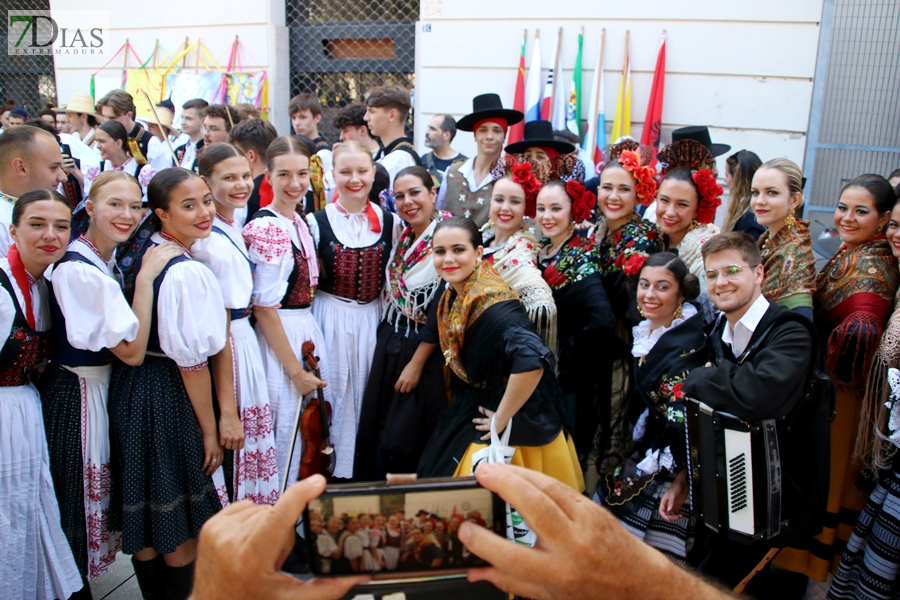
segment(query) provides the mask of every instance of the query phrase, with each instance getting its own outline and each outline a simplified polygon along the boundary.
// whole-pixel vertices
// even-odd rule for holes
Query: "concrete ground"
[[[142,600],[142,596],[136,580],[129,556],[119,553],[116,560],[111,566],[107,573],[99,579],[91,583],[91,589],[94,600]]]

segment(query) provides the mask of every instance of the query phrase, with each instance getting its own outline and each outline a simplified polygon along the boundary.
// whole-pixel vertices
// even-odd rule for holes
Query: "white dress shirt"
[[[746,349],[752,336],[769,307],[769,302],[761,293],[733,328],[731,323],[727,322],[722,334],[722,340],[731,346],[733,354],[737,357],[741,355]]]

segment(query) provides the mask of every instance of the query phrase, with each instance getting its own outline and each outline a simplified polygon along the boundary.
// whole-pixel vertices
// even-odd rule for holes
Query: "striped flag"
[[[574,67],[568,104],[566,114],[566,128],[573,133],[580,136],[581,123],[582,79],[583,29],[578,38],[578,51]]]
[[[524,113],[525,109],[525,62],[527,38],[527,30],[525,30],[522,41],[518,68],[516,85],[514,97],[513,109]],[[518,142],[523,140],[524,134],[524,121],[520,122],[510,127],[508,141],[509,144]]]
[[[541,119],[541,107],[543,96],[543,83],[541,79],[542,61],[540,46],[539,29],[536,33],[531,62],[525,86],[525,121],[528,122]]]
[[[549,69],[545,82],[541,106],[541,119],[545,120],[552,121],[551,109],[552,109],[554,81],[555,77],[555,69],[558,67],[560,46],[559,39],[556,40],[551,56],[553,61]]]
[[[614,120],[611,138],[611,143],[615,143],[622,137],[630,135],[631,119],[631,76],[630,53],[630,32],[626,31],[625,56],[619,88],[617,96],[617,105]]]
[[[605,129],[605,88],[603,79],[603,57],[605,41],[605,31],[603,29],[594,68],[594,91],[590,99],[588,114],[587,128],[584,135],[583,147],[596,165],[602,166],[603,159],[602,152],[606,146]]]
[[[652,157],[649,165],[655,167],[656,161],[656,155],[659,147],[664,90],[665,67],[666,57],[666,36],[664,31],[662,37],[653,79],[650,98],[644,123],[644,127],[641,140],[641,144],[652,148]]]

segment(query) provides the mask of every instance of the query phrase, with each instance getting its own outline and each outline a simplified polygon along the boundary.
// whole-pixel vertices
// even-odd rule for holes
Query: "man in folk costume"
[[[162,104],[157,104],[154,108],[156,118],[151,114],[146,117],[141,117],[140,122],[153,137],[158,143],[154,144],[154,148],[148,156],[148,163],[152,165],[157,172],[173,166],[173,151],[169,149],[177,146],[174,142],[180,134],[173,126],[174,112]]]
[[[391,186],[397,174],[404,168],[422,165],[421,159],[415,149],[413,140],[405,136],[405,125],[411,106],[408,90],[400,86],[378,86],[368,92],[366,113],[364,118],[372,135],[379,138],[381,147],[374,159],[383,165],[388,172]]]
[[[94,151],[99,153],[96,149],[93,138],[98,124],[97,120],[99,116],[96,111],[93,99],[90,95],[82,92],[74,92],[66,105],[53,110],[65,113],[70,129],[70,135],[76,137],[86,145],[91,147]]]
[[[201,98],[194,98],[182,104],[181,125],[181,132],[190,138],[187,142],[175,148],[175,155],[180,167],[195,171],[198,169],[196,164],[204,144],[204,138],[202,128],[204,112],[209,105],[207,101]]]
[[[120,90],[114,90],[103,97],[100,101],[102,115],[105,119],[119,121],[125,128],[128,135],[129,152],[139,165],[148,164],[148,156],[157,154],[157,146],[162,142],[153,136],[134,120],[136,112],[133,97],[127,92]]]
[[[489,219],[490,201],[494,181],[505,174],[503,169],[497,169],[508,127],[523,120],[524,116],[522,112],[503,108],[499,95],[490,93],[477,96],[473,99],[473,112],[465,116],[457,122],[458,130],[473,132],[477,146],[477,155],[461,163],[455,163],[447,171],[439,193],[437,204],[439,209],[448,211],[455,216],[462,216],[473,221],[480,229]]]
[[[5,131],[0,137],[0,257],[6,257],[8,249],[13,243],[9,231],[12,220],[13,207],[18,197],[31,190],[38,189],[46,189],[55,190],[59,184],[67,181],[67,174],[62,170],[63,160],[58,141],[53,135],[37,127],[27,126],[15,126]]]

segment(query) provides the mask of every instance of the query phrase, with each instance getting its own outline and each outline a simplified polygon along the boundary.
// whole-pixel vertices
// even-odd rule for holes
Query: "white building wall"
[[[575,0],[502,0],[422,0],[417,35],[416,88],[416,144],[424,152],[424,127],[434,114],[448,113],[458,118],[471,111],[471,97],[491,91],[500,94],[505,106],[512,107],[523,28],[528,30],[526,71],[530,66],[535,30],[539,29],[545,71],[552,62],[551,52],[559,27],[563,27],[561,63],[567,82],[574,66],[579,29],[584,26],[583,89],[586,97],[582,116],[587,119],[587,96],[594,88],[594,66],[602,28],[606,29],[604,70],[606,130],[611,129],[623,60],[626,29],[630,30],[633,86],[632,105],[632,136],[640,139],[662,31],[667,30],[667,67],[664,98],[662,144],[669,143],[672,129],[688,125],[709,125],[713,141],[756,152],[764,161],[781,155],[803,164],[823,0],[760,0],[750,3],[721,0],[646,0],[637,3]],[[460,131],[453,146],[471,157],[476,150],[471,134]],[[719,158],[719,173],[723,173],[725,155]]]
[[[54,55],[58,101],[65,104],[74,91],[89,92],[91,74],[104,65],[127,39],[143,60],[148,59],[158,38],[161,49],[156,52],[159,61],[183,45],[186,37],[193,43],[200,39],[211,55],[224,69],[227,65],[231,47],[236,35],[246,51],[242,53],[242,66],[245,71],[267,70],[269,119],[275,125],[288,123],[289,75],[288,31],[286,26],[284,0],[267,0],[250,2],[238,0],[200,0],[188,2],[181,0],[158,0],[148,3],[113,3],[108,0],[50,0],[51,10],[109,10],[110,31],[105,37],[105,55]],[[98,98],[121,85],[123,58],[120,54],[113,63],[95,77],[95,91]],[[192,71],[196,63],[196,53],[192,51],[186,58],[187,69]],[[128,66],[133,69],[139,66],[133,56],[129,55]]]

